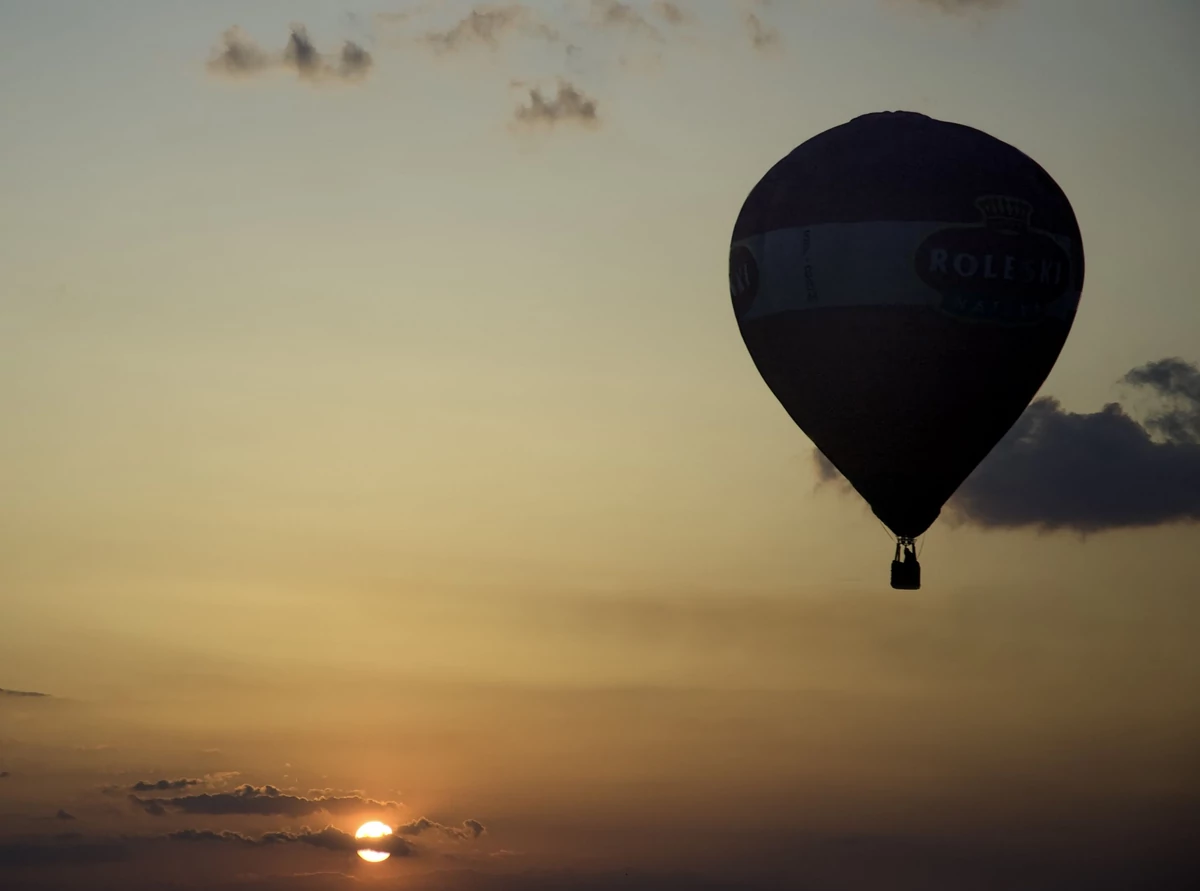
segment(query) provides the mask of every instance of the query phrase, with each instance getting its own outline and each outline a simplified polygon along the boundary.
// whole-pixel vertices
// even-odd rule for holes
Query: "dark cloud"
[[[307,80],[320,80],[339,79],[345,81],[360,80],[368,74],[373,65],[373,59],[369,52],[357,43],[347,40],[335,58],[329,59],[317,49],[303,24],[294,24],[291,28],[286,46],[281,53],[270,53],[264,50],[239,27],[235,26],[223,32],[221,46],[215,50],[207,65],[209,71],[215,74],[238,77],[252,76],[275,70],[288,70]]]
[[[433,821],[424,816],[414,821],[398,826],[395,830],[399,835],[410,836],[416,836],[428,831],[437,831],[460,840],[477,838],[487,830],[482,823],[474,819],[465,820],[461,827],[451,826]]]
[[[515,117],[518,123],[535,125],[540,124],[552,125],[565,121],[574,121],[590,126],[598,123],[598,103],[569,82],[560,81],[555,95],[548,97],[538,88],[529,89],[529,103],[518,107],[515,112]]]
[[[283,54],[284,63],[294,69],[302,76],[311,77],[319,75],[323,67],[323,63],[320,52],[316,49],[311,40],[304,25],[298,24],[292,26],[288,42]]]
[[[121,861],[129,858],[132,852],[127,844],[107,840],[89,841],[76,834],[65,834],[54,838],[0,842],[0,869],[24,869],[40,867],[79,866]],[[0,886],[6,887],[1,879]]]
[[[0,771],[0,779],[7,778],[11,776],[10,772],[6,770],[2,770],[4,771]]]
[[[158,817],[166,815],[167,811],[159,801],[154,799],[140,799],[136,796],[130,794],[129,799],[134,803],[145,811],[149,815]]]
[[[1179,358],[1168,358],[1133,369],[1123,379],[1126,384],[1149,389],[1165,402],[1160,413],[1151,415],[1146,422],[1147,428],[1160,434],[1170,443],[1200,443],[1200,368]]]
[[[119,838],[86,838],[79,833],[64,833],[52,836],[0,842],[0,870],[7,870],[96,865],[130,860],[151,845],[174,842],[224,844],[255,848],[296,845],[343,853],[353,853],[363,849],[385,852],[398,857],[416,856],[420,850],[406,839],[393,836],[381,839],[357,839],[351,834],[332,827],[315,830],[303,826],[297,831],[278,831],[252,836],[232,831],[185,829],[159,836],[126,836]],[[10,887],[4,875],[0,873],[0,889]],[[132,883],[129,888],[143,887],[143,883]]]
[[[1048,396],[1034,401],[1008,433],[953,496],[948,506],[954,518],[977,526],[996,528],[1034,527],[1044,530],[1070,529],[1082,533],[1200,521],[1200,368],[1181,359],[1167,358],[1131,370],[1121,381],[1136,391],[1135,403],[1145,407],[1145,420],[1139,423],[1119,403],[1111,403],[1094,413],[1065,412],[1057,400]],[[820,477],[825,481],[840,478],[833,466],[818,452],[815,456]]]
[[[348,796],[324,796],[309,798],[285,794],[272,785],[257,787],[247,784],[231,792],[211,793],[164,798],[143,798],[130,794],[129,800],[148,814],[161,816],[169,812],[210,815],[225,815],[240,814],[247,815],[300,817],[322,812],[337,814],[352,814],[368,808],[384,809],[397,807],[397,802],[373,800],[356,795]]]
[[[413,856],[417,849],[405,839],[394,836],[377,839],[357,839],[351,834],[332,827],[316,830],[303,827],[298,832],[282,831],[271,832],[255,837],[228,830],[223,831],[186,829],[170,833],[165,837],[172,841],[234,844],[254,847],[299,844],[337,852],[354,852],[367,849],[391,854],[395,856]]]
[[[473,44],[483,44],[493,48],[498,47],[501,36],[511,33],[520,33],[550,41],[556,41],[560,38],[557,31],[538,19],[537,15],[521,3],[499,6],[481,6],[472,10],[449,30],[427,34],[425,40],[440,52],[454,51]]]
[[[72,821],[76,819],[75,816],[63,809],[59,809],[55,815],[54,819],[61,821]]]
[[[951,505],[962,520],[986,527],[1036,527],[1047,530],[1070,529],[1085,533],[1127,527],[1141,527],[1200,520],[1200,369],[1179,359],[1165,359],[1130,371],[1123,381],[1159,404],[1142,424],[1132,417],[1117,403],[1108,404],[1098,413],[1080,414],[1064,411],[1055,398],[1036,400],[954,497]]]
[[[49,698],[50,694],[38,692],[13,690],[0,688],[0,696],[13,697],[44,698]]]
[[[136,792],[169,791],[182,789],[203,784],[204,780],[191,778],[182,778],[173,780],[163,779],[151,782],[139,781],[129,787],[129,791]]]

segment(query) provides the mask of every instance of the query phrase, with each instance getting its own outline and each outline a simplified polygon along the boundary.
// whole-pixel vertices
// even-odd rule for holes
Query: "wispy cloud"
[[[782,43],[782,37],[779,30],[765,21],[760,13],[772,5],[772,0],[740,0],[741,14],[745,31],[754,49],[765,52],[778,48]]]
[[[138,781],[128,788],[133,792],[145,792],[178,790],[203,784],[205,780],[193,778],[181,778],[173,780],[163,779],[155,781]]]
[[[238,26],[233,26],[223,33],[221,46],[214,51],[207,64],[209,72],[233,76],[247,76],[257,74],[271,67],[271,58],[247,33]]]
[[[746,29],[754,48],[760,50],[767,50],[778,46],[781,42],[781,35],[777,28],[764,24],[758,14],[751,12],[746,15],[745,20]]]
[[[498,47],[503,36],[514,33],[519,33],[553,42],[560,39],[559,33],[528,7],[521,4],[482,6],[473,9],[448,30],[430,32],[424,40],[440,52],[449,52],[480,44],[493,48]]]
[[[529,88],[529,102],[518,107],[515,112],[516,123],[526,125],[553,125],[563,122],[574,122],[593,127],[599,123],[598,102],[567,81],[559,81],[556,94],[546,95],[539,87]]]
[[[645,16],[642,12],[630,4],[616,0],[592,0],[591,7],[594,21],[601,26],[619,27],[635,33],[641,33],[656,39],[661,39],[661,33]]]
[[[655,0],[652,6],[656,14],[669,24],[674,25],[681,25],[691,20],[692,16],[690,12],[685,10],[677,3],[670,0]]]
[[[185,778],[150,780],[151,781],[139,780],[131,785],[111,784],[100,787],[100,793],[109,796],[123,796],[130,792],[145,793],[176,791],[197,786],[205,786],[214,787],[224,785],[230,780],[240,775],[239,771],[220,771],[204,775],[204,778]]]
[[[396,827],[396,833],[409,836],[416,836],[428,831],[437,831],[456,839],[472,839],[477,838],[487,830],[482,823],[477,820],[471,819],[465,820],[461,827],[445,825],[429,819],[424,816],[414,821]]]
[[[495,50],[516,35],[563,45],[568,60],[590,51],[589,36],[598,38],[600,56],[628,68],[631,62],[623,49],[614,49],[612,41],[605,41],[600,33],[606,31],[629,37],[638,35],[664,44],[667,34],[700,19],[694,6],[675,0],[582,0],[577,4],[567,4],[557,12],[526,2],[475,4],[443,30],[427,30],[417,39],[440,54],[453,54],[477,47]],[[569,121],[591,127],[599,123],[598,101],[567,80],[561,80],[553,93],[543,87],[528,87],[528,101],[514,110],[514,123],[521,125],[553,125]],[[780,32],[764,20],[763,10],[769,8],[771,0],[733,0],[752,47],[765,51],[781,45]],[[387,26],[413,27],[412,20],[430,8],[426,6],[377,14],[376,20]]]
[[[38,698],[49,698],[50,694],[38,692],[13,690],[9,689],[0,688],[0,696],[11,697]]]
[[[213,74],[235,77],[250,77],[273,71],[289,71],[308,81],[328,80],[357,81],[367,77],[373,65],[373,58],[369,52],[353,41],[345,41],[340,51],[331,57],[321,53],[315,46],[303,24],[295,24],[291,28],[286,45],[281,52],[273,53],[266,51],[238,26],[227,29],[222,36],[221,45],[214,51],[207,64],[208,70]]]
[[[270,784],[258,788],[247,784],[231,792],[201,794],[162,798],[145,798],[134,795],[129,796],[130,802],[152,816],[162,816],[169,812],[210,815],[243,814],[247,815],[300,817],[322,812],[337,814],[351,814],[367,809],[391,809],[399,806],[395,801],[378,801],[360,796],[323,796],[311,798],[286,794]]]

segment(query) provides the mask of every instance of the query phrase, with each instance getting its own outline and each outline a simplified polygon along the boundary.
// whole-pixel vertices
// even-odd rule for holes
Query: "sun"
[[[392,835],[392,829],[387,824],[377,821],[370,821],[359,827],[355,834],[356,839],[380,839]],[[375,863],[383,862],[391,856],[389,852],[365,849],[357,851],[359,857],[368,862]]]

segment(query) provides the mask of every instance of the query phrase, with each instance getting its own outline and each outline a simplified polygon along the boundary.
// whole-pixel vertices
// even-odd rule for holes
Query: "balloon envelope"
[[[951,495],[1019,417],[1051,371],[1072,325],[1083,287],[1084,259],[1079,227],[1067,197],[1047,172],[1019,150],[978,130],[916,114],[899,112],[865,115],[808,140],[775,165],[752,190],[737,219],[730,252],[730,287],[735,314],[746,346],[764,380],[793,419],[897,536],[916,537],[927,530]]]

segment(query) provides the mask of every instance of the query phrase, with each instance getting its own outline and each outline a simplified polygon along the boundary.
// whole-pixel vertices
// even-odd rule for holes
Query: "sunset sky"
[[[0,887],[599,891],[603,889],[1174,889],[1200,862],[1200,316],[1196,237],[1200,206],[1200,6],[1192,0],[685,0],[678,2],[406,3],[401,0],[0,0]],[[763,384],[736,329],[726,281],[730,233],[747,191],[796,144],[866,112],[906,109],[980,128],[1032,155],[1071,196],[1088,256],[1079,318],[1042,393],[1050,423],[1029,461],[1079,471],[1046,481],[1002,446],[924,539],[922,591],[888,588],[891,542],[862,500],[821,478],[811,445]],[[372,819],[395,827],[388,862],[355,857],[354,829]]]

